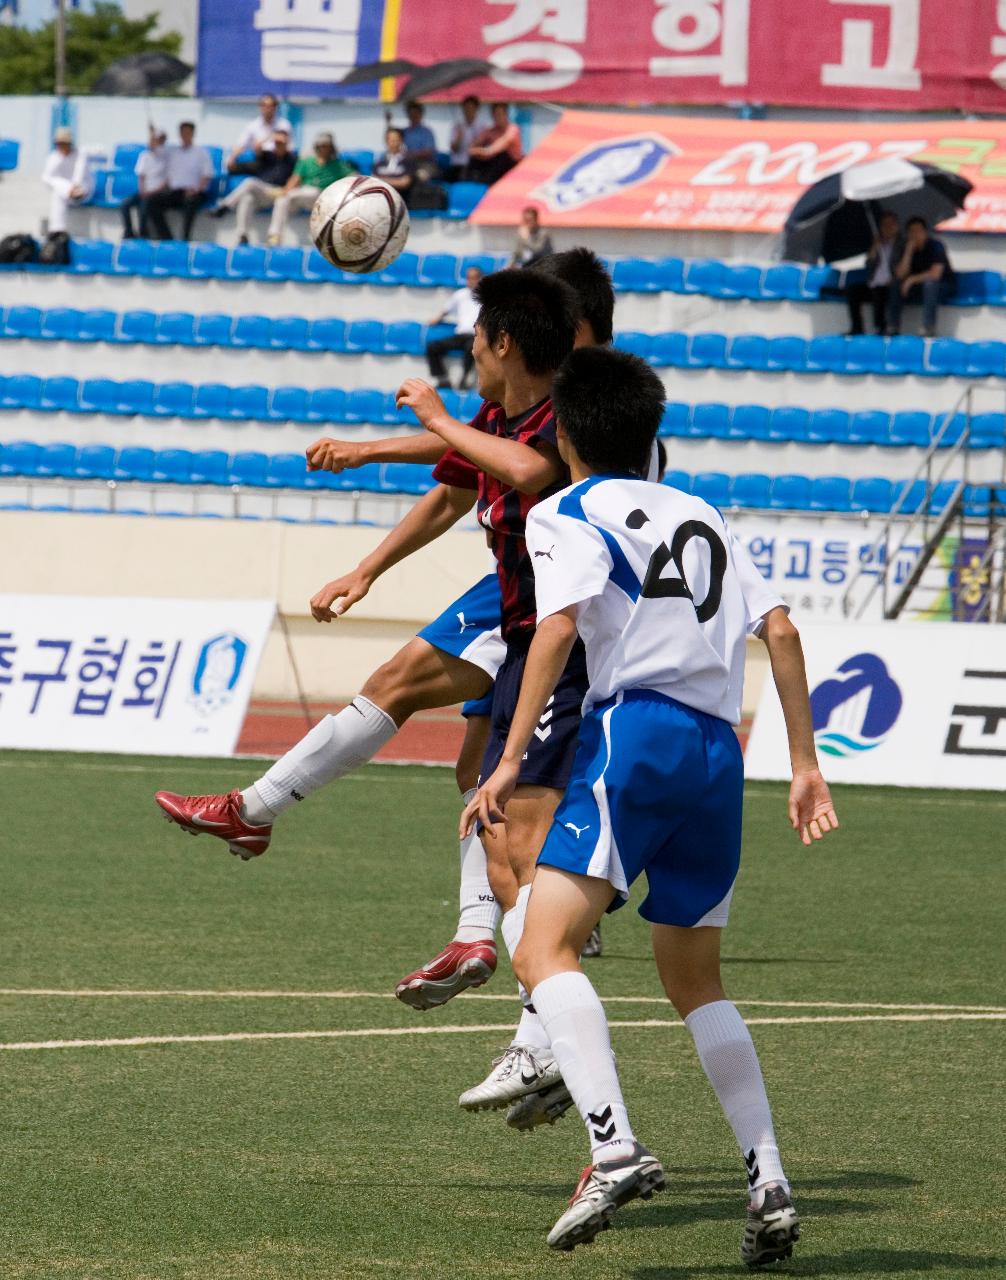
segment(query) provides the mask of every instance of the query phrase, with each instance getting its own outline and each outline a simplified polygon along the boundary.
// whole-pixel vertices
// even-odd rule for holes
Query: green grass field
[[[574,1280],[678,1280],[736,1275],[744,1199],[739,1155],[681,1025],[618,1025],[675,1019],[660,998],[642,923],[630,908],[605,924],[606,956],[588,967],[607,1006],[634,1127],[669,1169],[667,1193],[621,1211],[612,1230],[568,1257],[551,1255],[543,1241],[588,1156],[582,1126],[573,1113],[552,1129],[521,1137],[506,1130],[500,1114],[461,1114],[456,1095],[483,1075],[515,1016],[506,964],[489,987],[421,1016],[389,997],[396,979],[449,938],[455,914],[457,800],[449,770],[371,768],[290,813],[266,857],[243,865],[210,838],[194,841],[158,818],[151,796],[157,786],[212,792],[255,777],[255,764],[6,753],[0,760],[3,799],[0,1273],[5,1279],[67,1277],[107,1280],[324,1280],[334,1277],[470,1278],[567,1276]],[[964,1009],[895,1010],[877,1005],[1004,1006],[1003,834],[1006,800],[988,795],[838,788],[841,834],[808,852],[784,826],[783,788],[755,783],[748,794],[745,862],[725,943],[727,985],[753,1026],[805,1232],[797,1258],[776,1270],[793,1276],[1006,1277],[1002,1085],[1004,1022]],[[252,1033],[264,1038],[48,1048],[55,1041]]]

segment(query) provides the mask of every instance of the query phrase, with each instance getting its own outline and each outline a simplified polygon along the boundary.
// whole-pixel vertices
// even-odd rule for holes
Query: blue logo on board
[[[903,704],[902,692],[881,658],[874,654],[860,653],[842,663],[834,675],[823,681],[812,692],[810,698],[816,746],[825,754],[841,757],[854,756],[880,746],[896,723]]]
[[[560,212],[578,208],[643,183],[656,174],[668,158],[679,153],[679,149],[658,134],[643,133],[623,137],[594,145],[575,156],[553,178],[529,194],[542,198],[553,210]]]
[[[206,640],[201,649],[193,672],[191,700],[198,711],[205,715],[215,712],[229,702],[238,683],[247,655],[248,645],[243,639],[234,633],[227,632]]]

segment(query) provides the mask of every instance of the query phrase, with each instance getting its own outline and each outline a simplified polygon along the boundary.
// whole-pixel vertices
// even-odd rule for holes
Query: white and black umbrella
[[[854,166],[825,178],[806,190],[792,209],[784,228],[782,256],[785,260],[808,263],[841,261],[867,252],[876,237],[877,218],[882,210],[892,210],[903,222],[912,216],[922,217],[930,227],[955,215],[963,206],[972,184],[961,176],[930,165],[897,158],[889,158]]]

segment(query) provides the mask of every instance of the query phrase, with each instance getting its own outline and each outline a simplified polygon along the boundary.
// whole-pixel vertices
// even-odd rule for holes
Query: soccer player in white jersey
[[[622,904],[633,881],[645,871],[649,889],[639,911],[652,924],[655,959],[665,990],[693,1036],[700,1060],[726,1114],[745,1160],[750,1195],[741,1255],[752,1266],[789,1256],[800,1229],[780,1158],[756,1052],[746,1025],[720,984],[719,947],[740,858],[743,766],[734,726],[740,717],[746,638],[753,632],[766,642],[787,725],[793,772],[789,820],[806,845],[838,826],[830,794],[817,765],[802,648],[786,610],[713,508],[699,499],[640,479],[661,414],[664,387],[643,361],[616,351],[586,348],[568,357],[553,387],[559,449],[574,483],[536,506],[526,522],[535,573],[538,623],[502,760],[464,813],[462,830],[478,816],[488,826],[502,818],[530,738],[578,635],[586,647],[589,684],[573,776],[540,856],[514,968],[545,1028],[563,1078],[587,1128],[593,1158],[547,1241],[565,1251],[594,1237],[625,1202],[664,1187],[664,1169],[632,1133],[619,1083],[603,1007],[578,962],[583,942],[604,911]]]

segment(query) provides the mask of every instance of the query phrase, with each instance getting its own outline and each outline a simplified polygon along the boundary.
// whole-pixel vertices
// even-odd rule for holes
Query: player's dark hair
[[[917,215],[908,219],[905,225],[906,226],[906,230],[913,225],[921,225],[924,229],[928,231],[928,224],[925,218]]]
[[[563,363],[553,384],[552,399],[556,419],[585,465],[597,473],[628,472],[645,477],[654,440],[661,422],[665,397],[663,382],[644,361],[628,353],[605,347],[579,347]]]
[[[572,350],[580,314],[576,296],[571,288],[558,279],[543,275],[532,269],[507,269],[484,276],[475,287],[474,295],[480,306],[478,321],[488,343],[492,346],[504,332],[514,343],[529,374],[538,375],[554,372]]]
[[[667,467],[667,450],[662,440],[658,437],[656,442],[658,458],[658,472],[657,479],[662,481],[665,475]]]
[[[467,94],[461,101],[462,106],[468,103],[473,103],[477,106],[481,106],[481,100],[476,94]]]
[[[196,129],[196,125],[194,122],[187,120],[179,122],[178,127],[179,131],[183,129],[190,129],[195,133]]]
[[[572,288],[578,299],[583,318],[589,323],[598,344],[605,344],[611,341],[613,334],[613,317],[615,298],[611,278],[603,263],[591,249],[578,247],[550,255],[535,263],[535,270],[563,281]]]

